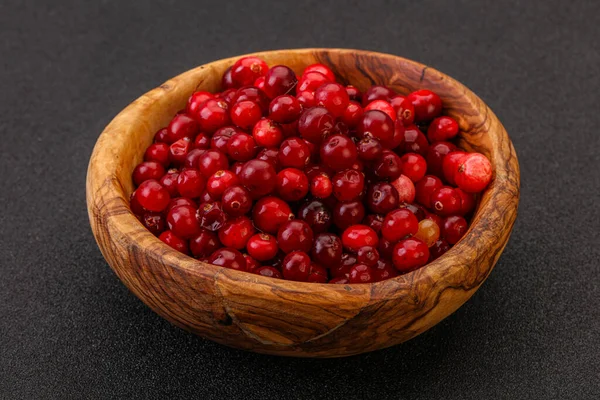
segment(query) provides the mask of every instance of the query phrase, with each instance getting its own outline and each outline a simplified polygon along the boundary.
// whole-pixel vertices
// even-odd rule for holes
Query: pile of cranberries
[[[467,218],[476,206],[476,194],[486,188],[492,177],[491,164],[483,154],[462,152],[451,141],[459,132],[458,122],[442,113],[442,100],[430,90],[419,90],[403,96],[384,86],[372,86],[362,93],[355,86],[339,84],[331,70],[321,63],[308,66],[299,79],[291,69],[283,65],[270,67],[257,57],[243,57],[227,70],[222,79],[223,91],[216,94],[200,91],[192,94],[185,109],[176,114],[167,127],[159,130],[132,176],[137,189],[131,196],[131,208],[146,228],[176,250],[212,264],[275,278],[322,283],[364,283],[380,281],[414,270],[439,257],[462,238],[468,227]]]

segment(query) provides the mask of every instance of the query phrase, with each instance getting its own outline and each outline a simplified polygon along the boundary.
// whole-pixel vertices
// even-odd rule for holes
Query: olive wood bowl
[[[341,82],[351,83],[361,90],[375,84],[384,84],[403,94],[422,88],[434,90],[443,100],[444,112],[458,121],[461,131],[458,143],[462,149],[484,153],[491,161],[494,173],[492,182],[482,195],[468,231],[459,243],[437,260],[413,272],[378,283],[337,285],[295,282],[269,278],[206,264],[175,251],[147,231],[131,212],[128,199],[134,188],[131,175],[157,130],[167,125],[174,114],[184,107],[189,96],[196,90],[219,91],[222,73],[240,57],[228,58],[197,67],[170,80],[139,98],[117,115],[100,136],[90,161],[87,178],[87,203],[91,227],[104,257],[124,284],[151,309],[177,326],[218,343],[255,352],[298,357],[340,357],[376,350],[404,342],[429,329],[456,310],[471,297],[489,275],[509,239],[517,214],[520,181],[519,166],[514,148],[502,124],[482,100],[460,83],[437,70],[397,56],[366,51],[339,49],[298,49],[256,53],[270,65],[286,64],[299,75],[306,66],[313,63],[323,63],[332,69]]]

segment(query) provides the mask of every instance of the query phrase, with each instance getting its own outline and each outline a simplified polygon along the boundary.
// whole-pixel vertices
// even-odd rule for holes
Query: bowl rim
[[[420,278],[431,275],[423,272],[435,272],[434,276],[444,276],[460,282],[460,277],[467,273],[470,263],[466,263],[453,268],[445,261],[468,250],[476,256],[470,258],[471,262],[479,263],[486,253],[485,248],[491,245],[475,237],[483,232],[479,224],[487,222],[486,227],[494,237],[501,237],[502,232],[511,230],[514,224],[519,200],[519,169],[514,148],[504,128],[486,104],[461,83],[429,66],[395,55],[364,50],[323,48],[300,48],[294,49],[256,52],[213,61],[193,68],[180,74],[141,96],[117,114],[101,134],[96,143],[88,166],[86,195],[90,220],[99,218],[93,212],[94,207],[102,215],[103,209],[98,203],[98,190],[100,186],[109,191],[102,194],[109,197],[108,201],[113,202],[128,211],[118,215],[112,227],[117,229],[119,236],[110,240],[125,240],[129,246],[139,246],[145,252],[151,252],[150,256],[158,260],[164,260],[172,267],[205,279],[210,276],[214,280],[218,275],[226,274],[239,281],[260,284],[246,286],[248,296],[260,296],[260,291],[252,292],[253,287],[267,285],[302,292],[320,291],[340,293],[353,291],[370,292],[372,296],[371,300],[379,300],[377,294],[384,286],[394,283],[415,285]],[[492,119],[499,124],[495,129],[499,141],[508,143],[515,166],[509,169],[509,161],[501,157],[493,157],[494,177],[488,188],[484,192],[471,220],[468,230],[461,240],[442,256],[420,268],[387,280],[371,283],[355,283],[339,284],[300,282],[266,277],[242,271],[233,270],[202,262],[177,251],[161,241],[143,226],[129,208],[129,196],[117,178],[116,173],[105,165],[100,166],[95,160],[109,151],[108,132],[121,121],[141,113],[152,102],[159,96],[169,95],[164,89],[172,87],[185,76],[201,69],[206,69],[217,63],[226,63],[233,64],[238,58],[252,55],[257,56],[279,52],[289,53],[299,57],[308,53],[326,53],[333,50],[380,58],[392,57],[418,68],[422,69],[422,74],[435,74],[462,88],[464,100],[472,107],[484,107],[487,119]],[[514,214],[502,224],[491,224],[481,218],[491,210],[495,202],[483,201],[499,195],[508,200],[506,211]],[[502,187],[506,179],[501,181],[496,178],[501,175],[516,184],[516,189],[509,188],[508,192],[513,197],[506,197],[507,189]],[[154,241],[155,245],[148,248],[139,245],[146,240]],[[505,242],[495,256],[496,260],[506,244]],[[493,262],[485,275],[486,278],[493,268]],[[492,150],[499,156],[495,145]],[[390,294],[386,289],[380,292]],[[128,225],[125,230],[121,224]]]

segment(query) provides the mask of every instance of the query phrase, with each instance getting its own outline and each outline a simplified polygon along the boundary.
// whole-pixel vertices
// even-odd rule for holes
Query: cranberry
[[[323,202],[318,200],[311,200],[302,205],[298,211],[298,218],[306,222],[310,226],[314,233],[321,233],[327,231],[331,224],[332,220],[332,216],[331,212]]]
[[[298,130],[300,135],[306,140],[315,144],[320,144],[324,138],[328,136],[334,127],[335,121],[334,116],[328,112],[326,108],[319,106],[315,107],[311,107],[303,112],[298,122]]]
[[[345,229],[342,235],[342,244],[346,250],[356,253],[361,247],[368,246],[377,247],[379,239],[374,230],[367,226],[356,224]]]
[[[223,192],[221,198],[222,208],[229,216],[235,217],[243,215],[249,212],[252,207],[252,200],[249,191],[242,186],[236,185],[227,187]]]
[[[357,150],[355,145],[349,137],[341,135],[333,135],[324,140],[321,145],[320,152],[321,162],[332,169],[337,171],[350,168],[357,158]]]
[[[466,192],[459,188],[456,188],[455,190],[461,198],[461,208],[458,214],[463,216],[467,215],[474,210],[476,201],[475,194]]]
[[[383,223],[381,232],[383,237],[392,242],[396,242],[402,239],[417,234],[419,227],[419,222],[413,213],[406,209],[396,209],[398,210],[391,211],[385,218]]]
[[[443,185],[440,179],[435,176],[431,175],[426,175],[424,178],[417,182],[415,186],[416,194],[416,201],[424,206],[428,208],[432,208],[431,197],[434,191],[442,187]]]
[[[421,240],[429,247],[433,246],[440,236],[440,229],[437,223],[430,219],[425,219],[421,221],[420,220],[418,230],[414,237]]]
[[[413,204],[405,203],[400,205],[400,208],[405,208],[412,212],[417,218],[418,222],[426,218],[428,214],[426,210],[421,206],[417,204]]]
[[[428,219],[434,222],[438,227],[439,228],[441,228],[443,219],[439,216],[433,213],[427,212],[425,219]],[[418,221],[421,222],[422,220]]]
[[[252,222],[248,217],[243,216],[226,221],[224,225],[219,229],[218,234],[219,240],[224,246],[234,248],[238,250],[245,248],[248,241],[255,232]]]
[[[171,199],[165,211],[167,214],[173,209],[176,207],[183,205],[189,206],[193,208],[197,209],[197,204],[192,200],[188,198],[182,197],[177,197],[179,198],[175,198]]]
[[[152,161],[146,161],[141,163],[134,169],[133,174],[133,180],[137,187],[138,186],[145,181],[150,180],[160,180],[165,174],[165,168],[160,163]]]
[[[333,72],[330,68],[323,64],[319,63],[315,63],[308,66],[307,66],[303,72],[303,75],[305,75],[312,72],[317,72],[322,74],[327,77],[330,81],[335,81],[335,76]]]
[[[365,106],[372,102],[376,100],[381,100],[390,101],[397,94],[393,90],[381,85],[374,85],[369,88],[362,96],[362,102],[363,106]]]
[[[167,143],[167,137],[168,133],[167,128],[162,128],[155,133],[154,139],[154,143]]]
[[[363,224],[370,227],[372,229],[378,234],[381,232],[382,224],[383,224],[384,216],[383,216],[379,214],[371,214],[364,218]]]
[[[295,168],[287,168],[277,173],[277,192],[281,198],[287,201],[299,201],[307,195],[309,188],[309,184],[307,176],[301,171]]]
[[[250,56],[246,57],[243,57],[237,60],[231,68],[231,78],[238,86],[251,85],[255,82],[256,79],[266,74],[268,70],[268,66],[264,60],[254,56]]]
[[[300,251],[293,251],[286,255],[285,259],[283,260],[282,269],[283,277],[288,280],[299,281],[307,281],[310,271],[311,262],[310,258],[306,252]]]
[[[256,273],[256,270],[262,267],[262,266],[259,262],[249,255],[247,254],[243,254],[244,257],[246,262],[246,271],[252,273]]]
[[[427,159],[428,173],[434,175],[441,177],[443,176],[443,161],[447,154],[456,150],[456,146],[449,142],[436,142],[430,146],[427,155]]]
[[[131,195],[130,198],[130,208],[131,210],[136,216],[141,217],[147,210],[144,209],[141,205],[137,199],[136,192],[135,190]]]
[[[205,187],[206,183],[205,178],[201,175],[199,171],[195,169],[184,169],[179,175],[177,182],[177,188],[180,195],[184,197],[193,198],[200,197]]]
[[[170,210],[167,216],[167,221],[169,228],[175,235],[184,239],[189,239],[199,234],[200,230],[200,226],[196,217],[196,209],[193,207],[185,205],[181,205]]]
[[[334,171],[333,171],[329,168],[321,164],[317,165],[311,165],[305,168],[305,172],[310,180],[319,175],[325,175],[329,177],[330,177],[334,175]]]
[[[228,153],[228,144],[232,136],[242,131],[232,126],[227,126],[219,129],[215,132],[211,139],[210,148],[221,151],[223,153]]]
[[[281,275],[280,271],[273,267],[269,266],[258,267],[254,272],[255,274],[267,277],[279,279],[282,279],[282,275]]]
[[[415,200],[416,192],[415,187],[413,181],[404,175],[402,175],[395,180],[390,183],[395,188],[398,193],[399,202],[411,203]]]
[[[185,168],[197,168],[199,160],[201,155],[205,153],[207,151],[204,149],[193,149],[188,152],[186,156],[183,164]]]
[[[430,254],[429,262],[430,262],[438,258],[448,251],[450,248],[449,244],[445,241],[445,240],[441,239],[437,241],[436,241],[434,245],[429,248]]]
[[[214,133],[217,129],[226,125],[230,122],[228,109],[228,105],[224,100],[209,99],[200,106],[197,112],[194,116],[198,122],[202,131],[208,133]]]
[[[311,253],[313,261],[319,264],[328,266],[332,265],[336,265],[341,262],[342,252],[342,243],[339,237],[331,233],[320,233],[315,238]]]
[[[335,81],[330,79],[323,74],[319,72],[314,71],[312,72],[305,72],[301,78],[298,83],[297,92],[310,92],[314,93],[318,88],[324,84]]]
[[[402,171],[402,162],[400,158],[397,154],[392,151],[384,150],[381,157],[374,165],[374,174],[381,179],[387,179],[392,181],[396,179],[401,175]]]
[[[214,99],[215,97],[213,94],[205,91],[199,91],[192,94],[188,100],[186,109],[186,113],[190,115],[197,115],[198,110],[201,105],[206,101],[210,99]]]
[[[492,167],[490,162],[487,157],[479,153],[469,153],[462,158],[458,163],[457,171],[454,178],[458,187],[466,192],[472,193],[476,193],[480,192],[486,188],[492,179]]]
[[[362,117],[356,126],[356,130],[359,137],[373,137],[380,141],[384,147],[387,147],[393,139],[395,126],[391,118],[383,112],[378,110],[371,110],[369,111],[365,111]]]
[[[362,264],[357,264],[350,269],[349,276],[349,283],[370,283],[375,281],[374,275],[374,270],[370,267],[366,265]]]
[[[310,91],[301,91],[297,93],[296,97],[298,101],[304,109],[305,109],[316,106],[316,101],[314,97],[314,92]]]
[[[260,76],[262,77],[257,78],[254,83],[253,85],[257,88],[261,90],[261,92],[264,88],[265,80],[265,76]]]
[[[256,157],[257,160],[265,161],[271,164],[276,171],[280,169],[281,165],[280,164],[278,154],[279,156],[279,150],[276,148],[263,148]],[[239,175],[239,171],[238,173],[237,175]],[[240,169],[241,172],[241,166]]]
[[[453,118],[446,116],[442,116],[434,119],[430,124],[427,132],[427,136],[430,142],[445,141],[449,140],[453,138],[458,134],[459,128],[458,124]]]
[[[238,185],[239,181],[238,177],[232,172],[228,170],[220,170],[213,174],[208,180],[206,185],[206,189],[208,193],[213,200],[220,200],[224,191],[228,188],[233,186]]]
[[[256,227],[260,230],[267,233],[274,234],[278,232],[280,226],[292,219],[293,215],[289,206],[286,202],[276,197],[263,197],[257,201],[253,209],[253,220]]]
[[[334,117],[341,117],[349,104],[349,97],[344,86],[333,82],[322,84],[315,92],[315,100],[319,106],[324,106]]]
[[[268,109],[270,100],[263,91],[256,87],[250,86],[246,86],[237,90],[234,95],[232,99],[232,105],[244,101],[250,101],[255,103],[259,105],[262,112],[266,112]]]
[[[147,212],[142,215],[141,221],[142,223],[153,235],[158,236],[165,230],[166,226],[165,218],[163,214],[155,212]]]
[[[359,249],[357,253],[357,263],[366,265],[369,267],[374,267],[378,263],[379,259],[379,254],[376,248],[372,246],[364,246]]]
[[[332,183],[329,177],[325,174],[321,174],[314,177],[310,182],[310,191],[313,196],[317,198],[326,198],[332,195],[333,188]]]
[[[275,170],[271,164],[265,161],[254,159],[256,160],[251,160],[245,163],[239,174],[240,182],[250,191],[251,195],[257,198],[261,196],[264,196],[270,193],[275,189],[276,183],[276,174]]]
[[[227,216],[223,210],[220,202],[215,201],[201,204],[197,211],[196,217],[201,227],[210,231],[217,231],[224,225],[227,220]]]
[[[354,101],[350,101],[344,112],[341,117],[341,121],[345,123],[349,128],[354,129],[358,125],[362,118],[364,114],[364,110],[359,103]]]
[[[280,226],[277,236],[280,249],[284,252],[287,253],[297,250],[307,252],[309,252],[312,246],[313,238],[313,232],[309,225],[302,220],[295,220],[287,221]]]
[[[179,140],[172,144],[169,149],[169,159],[172,164],[176,166],[180,166],[180,165],[184,164],[188,154],[191,149],[192,145],[191,144],[191,140],[187,137]]]
[[[425,175],[427,171],[427,163],[424,157],[419,154],[415,153],[406,153],[401,157],[402,165],[402,174],[409,178],[412,182],[416,182],[422,179]]]
[[[234,104],[233,99],[237,91],[235,88],[231,88],[222,92],[215,97],[216,99],[220,99],[226,103],[228,107]]]
[[[235,174],[233,175],[239,176],[239,174],[242,168],[245,163],[243,162],[235,162],[230,168],[230,170]]]
[[[307,279],[307,282],[318,283],[327,283],[328,279],[328,275],[327,270],[323,267],[317,264],[313,263],[311,263],[309,275]]]
[[[224,90],[232,88],[234,88],[237,86],[233,80],[232,77],[231,73],[232,67],[228,67],[223,74],[221,85],[222,89]]]
[[[383,112],[389,116],[393,120],[391,121],[396,121],[397,117],[396,113],[392,105],[388,102],[384,100],[375,100],[370,103],[364,108],[365,111],[374,110],[378,110]]]
[[[220,248],[213,253],[208,260],[209,263],[214,265],[236,270],[245,271],[246,269],[246,261],[244,257],[238,250],[231,248]]]
[[[198,131],[199,130],[199,126],[196,120],[186,114],[177,114],[171,121],[167,129],[168,131],[167,140],[169,143],[173,143],[185,137],[189,138],[193,138]]]
[[[393,242],[388,240],[383,237],[381,237],[379,243],[378,250],[380,254],[380,257],[386,260],[391,260],[393,256],[393,252],[396,242]]]
[[[414,121],[415,111],[414,107],[410,101],[406,99],[406,97],[399,95],[397,95],[390,100],[390,103],[396,112],[397,120],[401,122],[405,126],[411,125]]]
[[[383,152],[383,147],[379,141],[371,137],[365,137],[357,143],[356,147],[358,156],[361,160],[366,161],[374,161],[378,159],[382,156]]]
[[[402,273],[406,273],[416,269],[426,264],[429,258],[429,251],[427,245],[421,240],[413,238],[409,238],[398,242],[394,247],[392,260],[395,268]]]
[[[202,154],[198,160],[198,167],[203,176],[207,177],[211,176],[218,171],[228,169],[229,163],[227,157],[223,152],[216,150],[209,150]]]
[[[431,120],[441,114],[442,108],[442,102],[439,96],[430,90],[423,89],[410,93],[407,98],[413,105],[415,109],[415,120],[416,122]]]
[[[332,179],[333,191],[334,196],[340,201],[349,201],[355,199],[360,195],[364,188],[364,177],[362,173],[351,169],[337,172]]]
[[[242,129],[248,130],[254,126],[262,117],[262,111],[260,107],[257,103],[250,101],[242,101],[235,103],[232,107],[230,116],[233,123]]]
[[[247,161],[253,158],[256,154],[257,149],[256,144],[252,136],[245,133],[237,133],[229,140],[228,145],[227,151],[231,159],[238,161]]]
[[[176,236],[173,232],[169,231],[164,231],[159,237],[160,240],[174,249],[184,254],[188,254],[189,250],[187,241]]]
[[[283,134],[281,128],[274,121],[270,119],[265,118],[258,121],[254,126],[252,131],[252,135],[257,145],[261,147],[278,147],[281,143],[283,139]]]
[[[254,258],[259,261],[266,261],[271,259],[275,257],[279,249],[276,238],[269,234],[263,233],[259,233],[250,237],[246,245],[247,250],[250,255]]]
[[[443,160],[442,165],[443,176],[448,183],[452,185],[456,185],[454,177],[458,169],[459,163],[463,156],[468,153],[461,151],[452,151],[445,156]]]
[[[288,95],[281,95],[272,100],[269,107],[269,117],[276,122],[285,124],[290,123],[298,119],[302,111],[302,106],[294,96]]]
[[[398,276],[398,272],[389,261],[380,259],[377,263],[373,268],[374,274],[374,281],[377,282],[389,279]]]
[[[346,87],[346,91],[351,101],[354,101],[360,103],[362,96],[362,94],[355,86],[351,85],[347,85]]]
[[[190,250],[194,257],[199,258],[204,258],[208,257],[221,247],[218,237],[214,232],[209,231],[205,229],[201,229],[199,233],[194,237],[190,241]]]
[[[345,202],[338,202],[335,206],[333,210],[333,220],[336,226],[342,230],[347,228],[353,225],[359,224],[364,218],[365,214],[365,209],[362,202],[358,200],[353,201]]]
[[[356,256],[351,253],[343,253],[341,257],[340,263],[334,266],[330,267],[330,271],[332,276],[337,278],[340,277],[348,277],[350,270],[357,262]]]
[[[154,143],[149,146],[146,151],[144,155],[144,161],[156,162],[160,164],[164,167],[168,167],[169,163],[169,146],[165,143]]]
[[[298,124],[298,120],[288,124],[280,124],[281,128],[284,138],[286,138],[299,135],[298,132],[297,128]]]
[[[399,145],[399,150],[405,153],[412,152],[417,153],[423,156],[426,156],[429,149],[429,144],[426,137],[415,124],[405,127],[405,128],[401,143]]]
[[[275,97],[293,92],[294,88],[297,83],[297,79],[295,73],[288,67],[282,65],[278,65],[269,69],[265,77],[264,92],[270,99],[274,99]]]
[[[459,216],[450,216],[443,219],[442,231],[444,239],[450,244],[452,245],[458,242],[464,235],[468,229],[468,225],[466,221],[463,217]]]
[[[157,180],[147,180],[138,187],[135,193],[135,197],[138,203],[145,209],[150,211],[161,212],[168,206],[170,199],[169,193]]]
[[[299,138],[295,137],[284,140],[279,150],[278,159],[282,167],[292,167],[302,169],[306,166],[310,159],[310,149],[306,142]]]
[[[397,190],[389,183],[381,182],[370,185],[367,191],[366,199],[365,201],[370,211],[381,214],[385,214],[398,207],[399,203],[399,198]]]
[[[438,215],[444,216],[456,214],[456,213],[460,212],[461,206],[461,198],[459,194],[453,188],[449,187],[441,187],[433,192],[431,196],[431,201],[432,207]]]

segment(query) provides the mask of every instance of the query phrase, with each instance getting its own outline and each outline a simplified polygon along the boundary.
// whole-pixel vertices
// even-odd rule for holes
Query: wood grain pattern
[[[189,95],[196,90],[219,91],[220,76],[238,57],[217,61],[194,69],[172,79],[136,100],[116,117],[100,136],[90,161],[87,179],[87,198],[90,222],[99,247],[110,266],[130,290],[156,312],[174,324],[196,334],[223,344],[256,352],[301,357],[339,357],[380,349],[406,341],[430,328],[453,312],[472,296],[490,273],[507,242],[516,217],[519,195],[519,167],[514,148],[502,125],[492,111],[475,95],[460,83],[432,68],[395,56],[364,51],[333,49],[302,49],[258,53],[269,65],[286,64],[300,74],[305,66],[318,61],[330,66],[342,81],[350,82],[362,90],[373,84],[386,84],[402,94],[423,87],[440,94],[448,114],[459,120],[461,130],[460,147],[485,153],[493,163],[494,180],[483,195],[472,224],[465,237],[440,259],[416,271],[387,281],[370,284],[332,285],[283,281],[208,265],[178,253],[162,243],[144,228],[129,210],[128,199],[133,189],[131,173],[140,161],[156,130],[166,125],[174,114],[184,106]]]

